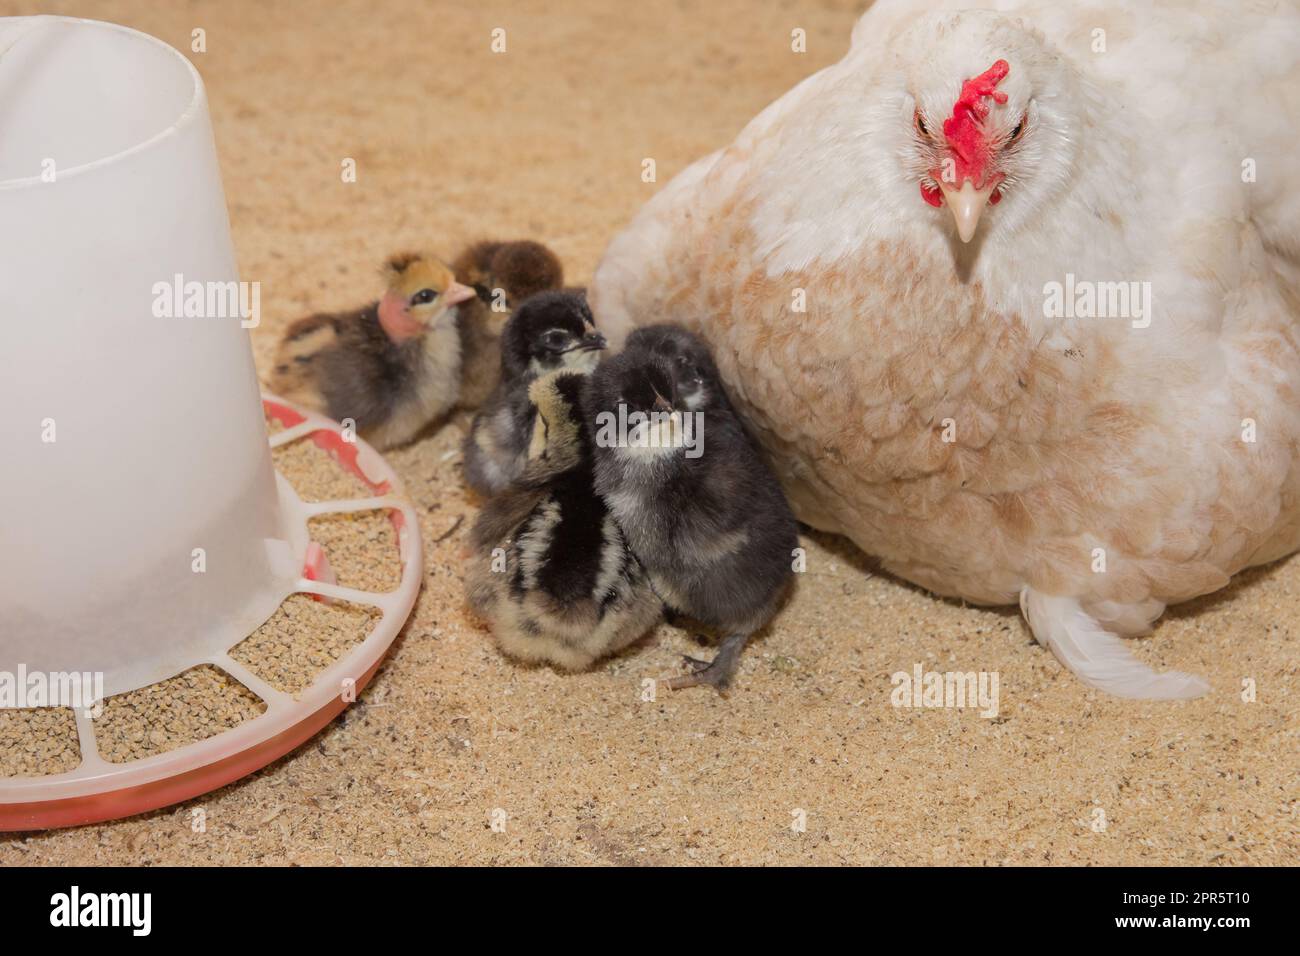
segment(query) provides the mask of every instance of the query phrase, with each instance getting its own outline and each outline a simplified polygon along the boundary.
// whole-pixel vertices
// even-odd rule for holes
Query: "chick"
[[[525,661],[544,662],[575,671],[635,641],[659,621],[663,606],[649,585],[643,568],[628,548],[620,528],[594,489],[590,443],[583,423],[580,396],[588,376],[574,371],[558,371],[532,381],[526,392],[536,411],[524,472],[516,483],[485,506],[474,526],[471,540],[475,555],[465,578],[470,607],[491,623],[498,644],[505,653]]]
[[[662,358],[676,368],[675,379],[679,395],[687,411],[702,410],[711,403],[716,407],[732,408],[724,389],[720,385],[721,379],[708,348],[700,338],[682,327],[665,323],[638,328],[629,335],[624,345],[624,352],[647,352]]]
[[[707,683],[722,692],[729,686],[748,638],[768,622],[780,606],[791,580],[797,527],[782,490],[730,405],[705,346],[684,330],[658,331],[630,343],[626,352],[602,364],[592,375],[586,412],[593,439],[595,485],[668,608],[720,631],[725,636],[712,663],[688,658],[694,672],[665,682],[672,689]]]
[[[476,297],[463,303],[458,310],[458,323],[463,353],[460,406],[469,409],[477,408],[490,396],[500,377],[500,339],[504,327],[513,312],[526,298],[539,292],[563,287],[563,269],[560,260],[549,248],[532,240],[516,241],[480,241],[466,248],[453,261],[452,267],[457,277],[476,290]]]
[[[279,347],[269,385],[277,394],[338,420],[353,419],[361,436],[378,447],[387,448],[410,440],[428,423],[453,408],[459,396],[462,356],[455,306],[474,297],[474,289],[457,281],[448,266],[432,257],[408,254],[391,257],[384,269],[388,288],[382,299],[354,312],[315,314],[292,323]]]
[[[536,409],[527,394],[530,383],[544,374],[564,367],[586,372],[594,368],[607,342],[596,329],[584,295],[575,292],[542,292],[527,299],[507,323],[501,339],[500,381],[476,415],[464,444],[464,468],[467,481],[478,492],[488,497],[501,491],[523,472]]]

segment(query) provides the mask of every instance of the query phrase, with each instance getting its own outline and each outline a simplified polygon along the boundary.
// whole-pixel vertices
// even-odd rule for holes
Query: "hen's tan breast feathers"
[[[1089,670],[1088,645],[1145,628],[1168,604],[1213,591],[1244,566],[1285,555],[1300,545],[1300,352],[1295,265],[1269,260],[1287,246],[1252,209],[1234,168],[1206,188],[1223,194],[1174,213],[1143,196],[1140,173],[1094,187],[1090,163],[1141,163],[1144,147],[1125,132],[1080,131],[1078,187],[1058,183],[1041,201],[1059,206],[1055,219],[1023,206],[993,211],[980,241],[966,247],[909,192],[868,189],[864,163],[895,161],[850,138],[854,104],[875,83],[856,74],[879,67],[877,82],[892,81],[888,61],[857,52],[770,106],[730,147],[700,161],[667,186],[611,244],[592,284],[593,308],[616,342],[634,325],[675,320],[707,338],[733,397],[765,445],[801,519],[846,534],[900,575],[939,593],[987,603],[1024,602],[1036,634],[1086,679],[1120,693],[1184,696],[1197,690],[1190,682],[1141,680],[1125,665]],[[1128,280],[1156,303],[1145,315],[1056,316],[1043,305],[1051,281],[1077,279]],[[1124,90],[1090,89],[1081,77],[1077,95],[1100,103]],[[914,136],[909,107],[898,121]],[[1008,53],[1013,77],[1024,60]]]

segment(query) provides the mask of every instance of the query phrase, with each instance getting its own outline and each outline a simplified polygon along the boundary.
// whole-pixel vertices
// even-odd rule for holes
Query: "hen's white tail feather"
[[[1139,661],[1121,638],[1106,630],[1072,598],[1050,596],[1025,587],[1020,596],[1021,608],[1036,639],[1052,651],[1061,662],[1086,684],[1121,697],[1144,699],[1180,699],[1198,697],[1209,691],[1209,683],[1197,676],[1177,671],[1157,672]]]
[[[1102,601],[1088,604],[1085,611],[1103,629],[1123,637],[1131,637],[1148,634],[1152,629],[1154,623],[1164,612],[1166,605],[1154,598],[1143,602],[1124,604],[1112,601]]]

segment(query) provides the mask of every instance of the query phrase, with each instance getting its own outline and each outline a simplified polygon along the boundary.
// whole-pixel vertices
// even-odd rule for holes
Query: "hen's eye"
[[[1007,141],[1008,145],[1015,142],[1020,138],[1024,131],[1026,126],[1026,117],[1022,116],[1021,120],[1017,124],[1012,130]]]
[[[928,127],[919,109],[917,109],[914,114],[914,122],[916,130],[923,136],[928,135]]]
[[[436,298],[437,294],[435,290],[426,288],[419,291],[411,298],[411,304],[414,305],[426,304],[431,302]]]

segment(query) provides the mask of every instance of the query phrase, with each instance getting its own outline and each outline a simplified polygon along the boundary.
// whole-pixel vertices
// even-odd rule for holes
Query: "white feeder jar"
[[[269,702],[262,718],[208,741],[142,762],[153,769],[124,779],[93,755],[93,729],[79,716],[84,765],[78,772],[22,786],[0,782],[0,803],[47,801],[133,786],[229,756],[291,726],[304,716],[230,662],[227,651],[269,617],[291,591],[330,589],[302,578],[308,511],[273,469],[246,323],[255,298],[238,278],[203,82],[186,57],[152,37],[110,23],[54,17],[0,18],[0,502],[0,672],[102,672],[107,697],[148,685],[202,662],[218,662]],[[419,551],[414,514],[403,521],[404,575],[400,591],[371,602],[386,611],[363,665],[375,664],[406,617],[419,586]],[[358,461],[391,490],[397,483],[378,455],[362,444]],[[311,415],[297,432],[336,427]],[[235,734],[236,741],[196,750]]]

